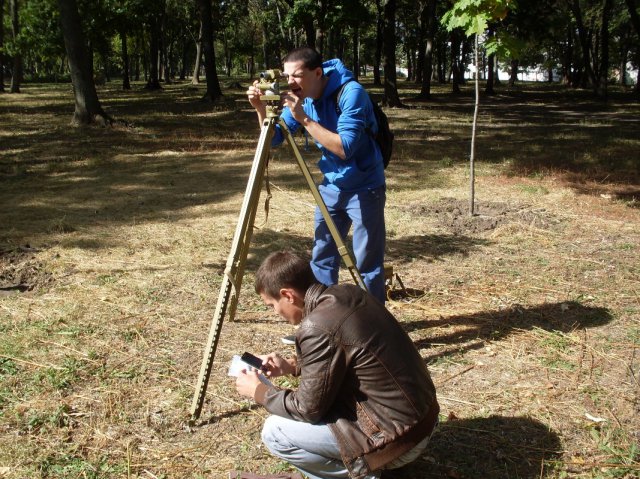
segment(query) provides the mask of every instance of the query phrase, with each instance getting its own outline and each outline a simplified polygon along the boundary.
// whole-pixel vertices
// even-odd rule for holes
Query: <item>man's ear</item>
[[[281,297],[284,297],[287,302],[292,303],[295,301],[295,292],[296,291],[291,288],[281,288],[279,292]]]

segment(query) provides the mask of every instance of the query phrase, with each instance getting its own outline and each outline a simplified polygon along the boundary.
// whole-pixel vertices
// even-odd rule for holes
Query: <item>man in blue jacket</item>
[[[346,237],[353,224],[353,250],[358,268],[370,293],[384,304],[385,298],[384,269],[385,228],[384,209],[386,196],[383,160],[379,147],[373,136],[378,128],[369,96],[350,71],[337,59],[322,62],[321,56],[311,47],[302,47],[291,51],[283,60],[284,73],[288,75],[289,91],[283,95],[284,107],[281,116],[292,134],[302,125],[312,137],[323,155],[317,164],[325,177],[319,186],[320,193],[342,237]],[[331,285],[338,283],[340,255],[320,211],[316,207],[315,218],[315,234],[311,264],[316,279],[322,284]],[[266,109],[256,82],[247,91],[248,99],[256,110],[261,126],[266,115]],[[271,146],[276,146],[285,140],[278,126]],[[345,84],[336,106],[336,93]]]

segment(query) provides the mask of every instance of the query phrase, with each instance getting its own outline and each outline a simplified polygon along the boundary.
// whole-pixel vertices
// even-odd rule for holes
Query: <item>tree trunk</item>
[[[491,54],[488,56],[487,67],[487,76],[485,88],[485,94],[490,95],[495,95],[494,84],[495,54]],[[488,29],[488,38],[491,39],[495,34],[495,30],[493,25],[490,25]]]
[[[619,61],[619,84],[623,87],[627,85],[627,65],[629,49],[627,42],[620,42]]]
[[[149,52],[150,57],[149,60],[149,75],[145,89],[157,90],[162,88],[159,79],[159,64],[160,44],[159,46],[160,38],[160,20],[157,15],[152,15],[149,24],[150,41]]]
[[[567,37],[566,46],[563,53],[562,74],[562,83],[569,86],[572,82],[572,76],[571,74],[572,70],[573,48],[573,33],[571,28],[567,28]]]
[[[327,14],[327,0],[317,0],[318,10],[319,13],[317,18],[316,41],[316,50],[322,55],[324,51],[325,45],[325,39],[326,35],[325,26],[325,21]]]
[[[519,61],[516,59],[512,59],[510,63],[511,67],[510,68],[510,75],[508,83],[508,84],[512,88],[517,80],[518,71],[519,67]]]
[[[22,52],[17,48],[13,58],[13,64],[10,91],[12,93],[20,93],[20,84],[22,80]],[[10,0],[10,8],[12,29],[14,44],[18,45],[18,36],[20,32],[19,15],[19,0]]]
[[[186,78],[187,71],[188,55],[188,46],[189,44],[188,37],[184,37],[182,45],[182,58],[180,74],[179,80],[184,81]]]
[[[359,30],[359,25],[355,24],[352,29],[352,43],[353,69],[353,73],[357,82],[359,78],[359,73],[360,68],[359,57],[359,45],[360,41]]]
[[[585,71],[587,76],[584,80],[589,80],[594,87],[597,83],[591,61],[592,61],[590,51],[589,42],[584,24],[579,2],[579,0],[572,0],[570,5],[575,18],[578,31],[578,35],[582,51],[584,71]]]
[[[487,74],[487,78],[485,88],[485,94],[490,95],[495,95],[494,85],[495,69],[495,53],[488,56]]]
[[[600,61],[598,71],[598,82],[596,90],[597,95],[605,99],[607,98],[608,90],[609,55],[609,27],[612,4],[612,0],[604,0],[600,35],[601,43],[601,48]]]
[[[420,19],[421,25],[421,30],[425,30],[425,45],[421,76],[422,78],[420,98],[427,99],[431,99],[431,82],[433,75],[433,48],[435,36],[436,24],[435,14],[436,10],[436,0],[428,0],[425,5]]]
[[[129,90],[131,89],[129,72],[130,68],[130,61],[128,52],[127,39],[127,35],[123,28],[120,33],[121,39],[121,52],[122,56],[123,68],[122,75],[123,81],[122,90]]]
[[[203,26],[201,20],[200,24],[200,28],[198,38],[196,44],[196,55],[194,69],[192,77],[192,84],[197,86],[200,82],[199,76],[201,67],[202,49],[202,42]]]
[[[635,30],[638,37],[640,37],[640,16],[637,12],[637,6],[635,0],[625,0],[632,24]]]
[[[373,71],[374,75],[374,85],[378,86],[382,85],[380,73],[380,68],[382,55],[383,41],[383,31],[384,27],[383,14],[383,8],[380,0],[376,0],[376,38],[374,62],[374,67]]]
[[[470,154],[470,190],[469,213],[472,217],[475,212],[475,149],[476,139],[477,123],[479,108],[479,78],[478,45],[478,36],[477,34],[473,36],[475,41],[474,56],[474,63],[476,71],[475,80],[475,99],[473,120],[472,129],[472,136]]]
[[[214,48],[212,10],[211,0],[198,0],[198,4],[202,25],[202,47],[204,56],[207,90],[203,96],[203,100],[211,101],[215,101],[222,97],[222,93],[216,71],[216,64]]]
[[[418,1],[418,31],[416,51],[416,70],[415,81],[416,85],[421,85],[423,76],[425,51],[426,47],[426,26],[424,20],[426,5],[427,2],[423,1]]]
[[[396,46],[396,31],[395,27],[396,9],[396,0],[387,0],[384,9],[383,49],[384,51],[384,93],[383,104],[390,107],[403,107],[398,94],[396,75],[396,58],[395,54]]]
[[[60,11],[60,18],[73,86],[75,99],[75,109],[72,120],[74,125],[83,125],[95,123],[103,125],[112,123],[112,119],[104,112],[100,104],[91,72],[88,53],[82,29],[81,20],[75,0],[58,0]]]
[[[454,29],[451,34],[451,65],[450,72],[452,80],[452,93],[456,94],[460,93],[460,86],[459,82],[460,76],[460,65],[459,67],[460,59],[461,35],[458,29]]]
[[[316,33],[315,28],[312,17],[307,17],[303,22],[303,28],[305,33],[307,46],[308,46],[317,50],[316,45]]]
[[[438,45],[437,52],[437,73],[438,83],[442,84],[446,83],[446,76],[445,72],[446,68],[446,46],[444,42],[440,41]]]
[[[4,77],[4,57],[3,50],[4,28],[4,0],[0,0],[0,92],[5,92]]]

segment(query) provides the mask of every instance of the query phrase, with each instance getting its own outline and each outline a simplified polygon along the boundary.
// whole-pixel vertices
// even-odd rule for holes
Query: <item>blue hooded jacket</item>
[[[315,100],[311,98],[304,98],[303,108],[306,114],[325,128],[340,135],[346,157],[344,161],[316,141],[316,146],[322,151],[322,156],[317,166],[324,175],[323,184],[339,191],[353,192],[380,187],[385,184],[384,169],[380,148],[369,130],[375,134],[378,128],[370,99],[365,89],[356,81],[348,81],[355,78],[339,59],[333,59],[323,63],[323,72],[328,79],[321,98]],[[289,109],[285,107],[280,115],[293,135],[300,125],[293,117]],[[284,136],[278,125],[271,146],[277,146],[284,141]],[[338,107],[342,114],[338,115],[334,95],[340,87],[347,82],[342,92]]]

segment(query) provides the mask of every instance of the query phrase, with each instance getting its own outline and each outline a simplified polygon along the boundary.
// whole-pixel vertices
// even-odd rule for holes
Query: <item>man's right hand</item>
[[[256,80],[248,89],[246,93],[249,101],[252,106],[258,114],[263,119],[266,114],[266,108],[264,104],[260,98],[263,94],[261,90],[257,86],[259,82]]]
[[[260,356],[263,361],[263,366],[266,370],[265,375],[269,377],[276,377],[286,375],[293,375],[296,371],[296,364],[295,359],[286,359],[276,353],[271,353],[265,356]]]

